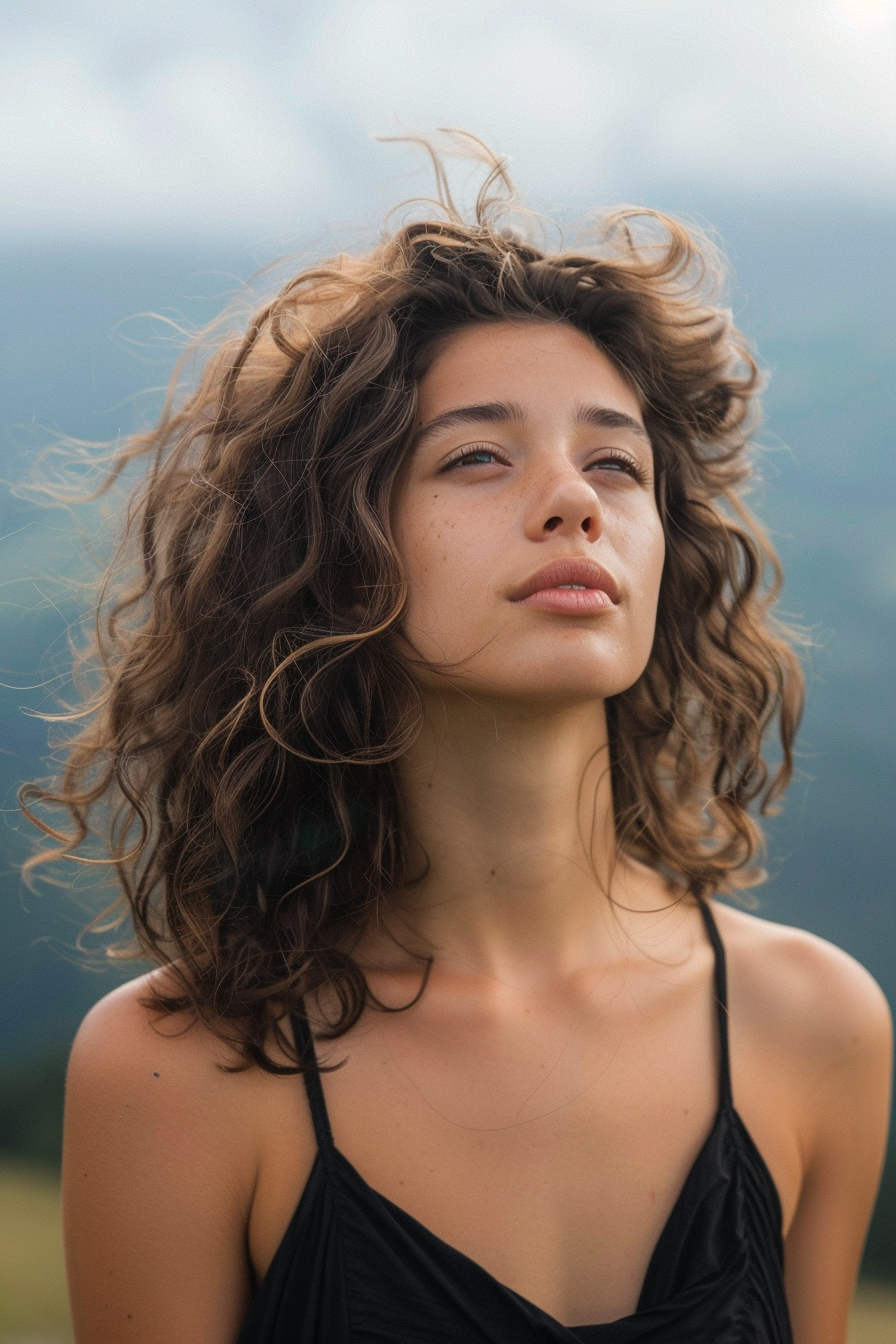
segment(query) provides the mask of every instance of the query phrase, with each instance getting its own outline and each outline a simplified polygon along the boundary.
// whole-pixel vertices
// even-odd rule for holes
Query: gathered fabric
[[[568,1327],[500,1281],[372,1188],[334,1145],[319,1073],[313,1066],[304,1076],[318,1149],[310,1176],[287,1230],[250,1307],[237,1344],[573,1344],[793,1344],[784,1286],[781,1204],[772,1176],[733,1104],[730,1071],[725,951],[709,903],[700,905],[715,958],[714,981],[719,1040],[719,1104],[713,1127],[691,1168],[652,1254],[635,1312],[614,1322]],[[297,1046],[313,1062],[314,1047],[307,1021],[298,1015],[292,1018]]]

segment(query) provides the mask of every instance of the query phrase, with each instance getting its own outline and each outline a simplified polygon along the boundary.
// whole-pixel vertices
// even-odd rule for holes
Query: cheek
[[[397,538],[411,592],[425,590],[429,587],[447,562],[452,529],[439,506],[438,492],[429,497],[411,497],[407,501]]]
[[[642,673],[650,660],[656,637],[660,591],[665,559],[665,536],[658,515],[649,526],[643,521],[630,554],[632,563],[629,569],[630,592],[632,599],[628,629],[628,649],[633,662],[628,666],[633,680]]]
[[[665,562],[665,536],[660,519],[657,517],[652,545],[649,550],[648,559],[649,582],[655,606],[658,598]]]
[[[655,510],[628,518],[618,536],[619,557],[624,557],[630,587],[644,610],[655,607],[659,592],[665,560],[665,536],[661,519]]]
[[[403,632],[415,656],[435,665],[450,664],[468,657],[479,636],[483,614],[476,604],[476,565],[465,542],[467,530],[464,519],[450,516],[437,492],[424,496],[422,492],[409,497],[394,532],[408,586]],[[414,675],[426,677],[419,667]]]
[[[430,492],[410,492],[394,517],[393,530],[409,586],[409,613],[412,619],[426,607],[431,622],[436,598],[439,608],[451,606],[455,589],[469,583],[471,544],[476,538],[466,518],[454,516],[448,511],[439,490]]]
[[[473,508],[451,508],[450,492],[443,496],[439,489],[429,492],[409,493],[393,525],[394,532],[410,586],[420,592],[449,591],[457,587],[469,587],[474,575],[481,581],[500,529],[493,510],[481,518]]]

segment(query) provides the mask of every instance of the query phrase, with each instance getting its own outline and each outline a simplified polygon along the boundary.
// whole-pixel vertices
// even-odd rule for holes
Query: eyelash
[[[489,445],[484,444],[467,446],[443,464],[440,469],[440,474],[448,471],[452,468],[465,463],[468,459],[485,454],[494,458],[504,465],[509,465],[505,459],[501,458],[494,448]]]
[[[491,445],[479,445],[467,446],[454,457],[445,462],[439,470],[441,474],[461,465],[478,456],[487,455],[503,465],[510,465]],[[601,466],[609,462],[619,464],[624,467],[630,476],[640,484],[644,484],[647,479],[647,474],[643,467],[634,459],[623,453],[616,451],[597,459],[587,468]]]
[[[635,459],[617,451],[597,459],[591,466],[603,465],[609,462],[617,463],[623,466],[632,477],[640,484],[645,484],[648,478],[648,474],[644,467]]]

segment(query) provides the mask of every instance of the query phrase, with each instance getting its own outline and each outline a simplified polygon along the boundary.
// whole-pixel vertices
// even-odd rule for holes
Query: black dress
[[[251,1305],[237,1344],[573,1344],[792,1344],[783,1280],[782,1214],[778,1193],[767,1167],[732,1103],[729,1062],[725,954],[711,911],[705,903],[701,908],[714,953],[720,1051],[719,1107],[712,1130],[693,1165],[653,1252],[635,1312],[614,1322],[567,1327],[511,1289],[372,1188],[333,1144],[319,1075],[313,1070],[304,1077],[319,1149],[313,1168],[292,1220]],[[306,1022],[295,1017],[296,1041],[313,1056],[313,1046]]]

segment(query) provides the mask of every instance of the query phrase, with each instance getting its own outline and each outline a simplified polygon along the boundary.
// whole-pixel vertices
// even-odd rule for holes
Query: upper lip
[[[604,591],[615,605],[619,603],[619,588],[613,576],[594,560],[583,558],[566,558],[555,560],[543,566],[510,593],[510,600],[520,601],[537,592],[570,584],[577,584],[589,589],[598,589]]]

